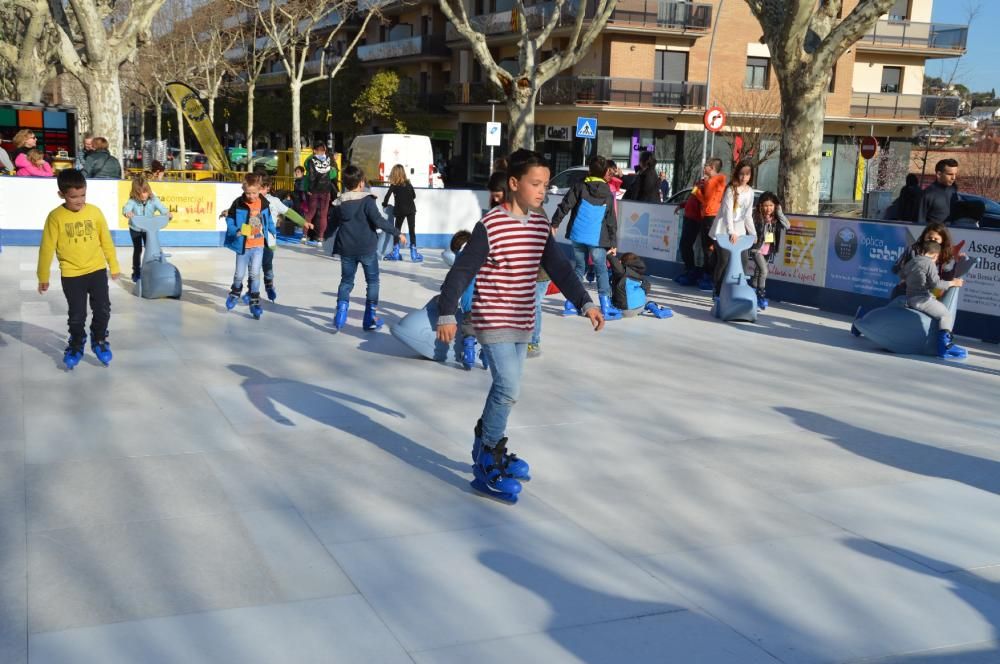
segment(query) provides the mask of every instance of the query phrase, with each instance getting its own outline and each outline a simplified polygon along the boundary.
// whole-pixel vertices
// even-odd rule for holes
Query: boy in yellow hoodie
[[[62,288],[68,303],[69,342],[64,355],[64,363],[68,369],[73,369],[83,357],[86,338],[85,330],[88,296],[92,307],[91,334],[92,349],[103,365],[108,365],[112,357],[107,337],[111,310],[106,269],[110,267],[112,279],[118,279],[120,270],[107,222],[99,208],[86,203],[87,181],[80,170],[68,169],[60,172],[57,179],[59,194],[64,203],[49,213],[44,226],[37,267],[38,293],[45,293],[49,287],[50,270],[53,254],[59,259]]]

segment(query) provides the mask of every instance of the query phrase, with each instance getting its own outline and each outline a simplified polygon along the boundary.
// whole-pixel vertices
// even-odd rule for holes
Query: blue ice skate
[[[463,366],[466,370],[470,370],[476,364],[476,341],[475,337],[470,335],[463,338],[463,353],[462,362]],[[475,451],[473,457],[475,458]]]
[[[92,350],[100,362],[105,366],[109,366],[113,356],[107,339],[106,338],[100,342],[95,339],[92,343]]]
[[[644,311],[657,318],[658,319],[663,319],[673,317],[673,311],[667,306],[658,306],[655,302],[649,301],[644,305]]]
[[[599,295],[600,309],[606,321],[612,321],[621,320],[623,316],[621,310],[613,306],[609,296],[605,295]]]
[[[249,292],[246,293],[242,295],[241,301],[243,305],[247,306],[251,304],[251,297]]]
[[[525,460],[521,459],[515,454],[505,452],[503,459],[504,469],[515,479],[521,481],[530,481],[530,466]],[[479,455],[482,444],[482,419],[477,422],[474,432],[474,443],[472,453],[474,463]]]
[[[517,502],[518,496],[522,489],[521,483],[504,469],[505,446],[507,439],[503,438],[492,448],[482,445],[473,468],[474,478],[470,485],[477,491],[486,496],[508,504],[513,504]]]
[[[410,252],[411,262],[422,262],[424,259],[423,255],[419,253],[416,246],[412,245],[410,247]]]
[[[272,303],[276,301],[277,296],[277,292],[274,287],[273,283],[265,283],[265,287],[266,293],[268,298]]]
[[[335,315],[333,323],[336,330],[339,331],[345,326],[348,314],[349,302],[347,301],[338,301]]]
[[[377,316],[377,305],[370,301],[366,302],[366,306],[363,318],[363,329],[366,331],[379,330],[383,325],[383,320]]]
[[[564,302],[563,316],[570,316],[577,315],[578,311],[574,304],[571,301],[567,300]]]
[[[235,308],[239,299],[239,295],[231,292],[227,297],[225,304],[227,310],[231,310]]]
[[[250,298],[249,306],[250,308],[250,312],[254,319],[259,320],[263,314],[263,310],[260,305],[260,301],[259,294],[253,294]]]
[[[399,245],[394,245],[393,249],[383,257],[383,260],[388,261],[401,261],[402,259],[399,250]]]
[[[79,364],[83,357],[86,338],[85,336],[77,345],[71,338],[65,351],[63,360],[67,370],[72,370]]]

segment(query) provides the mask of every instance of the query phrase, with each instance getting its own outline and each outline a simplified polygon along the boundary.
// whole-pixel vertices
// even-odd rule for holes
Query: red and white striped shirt
[[[486,261],[478,271],[473,298],[470,322],[477,331],[508,329],[531,331],[535,324],[535,298],[537,278],[543,252],[550,233],[549,221],[541,214],[532,211],[526,220],[514,218],[501,205],[486,214],[481,221],[486,229],[489,242],[489,251]]]

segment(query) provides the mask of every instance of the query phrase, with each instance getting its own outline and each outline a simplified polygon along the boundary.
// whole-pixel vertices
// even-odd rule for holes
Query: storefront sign
[[[769,264],[769,278],[807,285],[823,287],[826,281],[827,249],[828,238],[818,219],[805,217],[789,216],[790,228],[781,233],[781,240]]]

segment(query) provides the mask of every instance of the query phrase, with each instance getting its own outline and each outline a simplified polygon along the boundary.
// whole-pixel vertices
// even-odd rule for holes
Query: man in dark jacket
[[[652,152],[645,151],[641,154],[639,166],[636,176],[628,186],[625,197],[626,199],[640,202],[659,203],[660,199],[659,177],[656,171],[656,160]]]
[[[554,229],[558,228],[563,218],[571,212],[570,221],[566,230],[566,237],[572,242],[574,251],[574,266],[578,277],[583,281],[587,255],[591,257],[597,278],[600,304],[604,317],[608,320],[619,320],[622,314],[611,303],[610,281],[607,269],[607,254],[616,252],[617,236],[617,222],[614,197],[606,180],[609,175],[608,159],[597,155],[590,161],[589,176],[569,190],[553,214],[552,225]],[[578,312],[568,299],[563,312],[569,316]]]
[[[382,320],[377,317],[376,312],[379,296],[379,259],[377,251],[377,229],[395,237],[396,242],[405,246],[407,238],[379,212],[375,196],[364,191],[365,180],[363,170],[354,166],[349,166],[343,172],[343,183],[345,191],[333,204],[337,209],[336,219],[339,226],[334,243],[334,252],[341,255],[341,280],[338,290],[338,302],[333,326],[339,331],[346,323],[350,298],[358,265],[362,266],[366,282],[366,306],[363,322],[364,330],[378,330],[382,325]]]
[[[122,171],[120,163],[109,151],[109,142],[104,137],[94,137],[93,142],[94,150],[84,158],[83,172],[86,178],[91,179],[99,178],[110,179],[121,179]]]
[[[958,189],[955,183],[958,172],[958,162],[954,159],[942,159],[935,165],[936,180],[923,191],[920,202],[917,219],[918,223],[925,225],[929,223],[945,223],[951,218],[952,206],[958,199]]]

